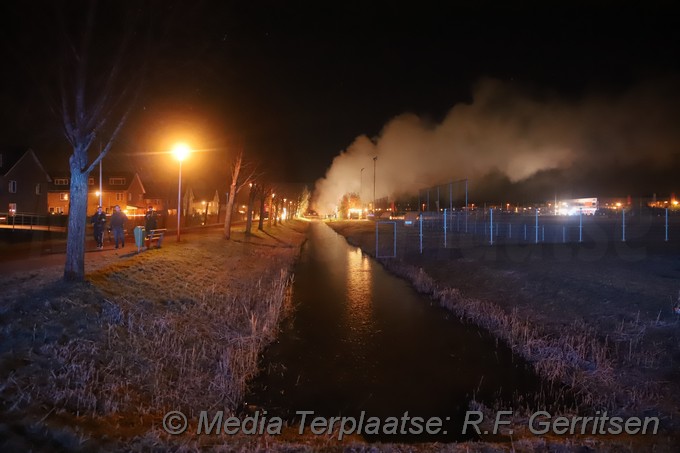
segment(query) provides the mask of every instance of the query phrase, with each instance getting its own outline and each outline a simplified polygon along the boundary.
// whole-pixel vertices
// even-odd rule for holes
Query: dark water
[[[488,334],[473,326],[463,324],[427,298],[416,293],[406,282],[391,275],[323,223],[310,225],[309,237],[296,269],[293,291],[294,315],[285,325],[278,341],[266,351],[262,364],[263,372],[255,382],[247,403],[274,415],[299,422],[295,411],[314,411],[315,416],[359,416],[363,410],[367,417],[401,417],[407,410],[410,416],[441,417],[449,428],[446,434],[419,436],[406,435],[368,436],[369,441],[411,442],[416,441],[451,441],[474,438],[469,434],[463,437],[461,430],[468,405],[473,398],[489,405],[500,399],[511,405],[518,395],[529,396],[539,388],[539,380],[505,347],[499,344]]]

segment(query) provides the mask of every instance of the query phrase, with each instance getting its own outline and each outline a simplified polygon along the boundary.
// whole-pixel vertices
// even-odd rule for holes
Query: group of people
[[[122,211],[119,205],[116,205],[110,219],[110,231],[112,231],[114,236],[115,248],[118,249],[120,244],[121,249],[125,246],[125,224],[128,219],[126,214]],[[103,211],[101,206],[98,206],[97,210],[91,218],[91,222],[94,227],[94,238],[97,244],[97,249],[103,249],[104,235],[106,228],[107,219],[106,215]],[[145,229],[147,233],[152,230],[157,228],[157,216],[152,206],[149,206],[145,215]]]

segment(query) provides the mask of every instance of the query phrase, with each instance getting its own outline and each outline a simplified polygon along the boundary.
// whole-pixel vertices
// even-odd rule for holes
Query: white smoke
[[[455,104],[440,124],[429,124],[415,115],[406,113],[395,118],[385,125],[379,136],[372,140],[365,136],[358,137],[350,146],[334,159],[324,178],[317,180],[313,206],[321,213],[333,212],[343,194],[357,192],[365,202],[373,200],[374,168],[373,157],[378,156],[375,165],[375,197],[392,197],[402,194],[416,194],[419,189],[464,178],[474,181],[492,172],[504,174],[514,183],[523,181],[542,170],[565,168],[602,166],[604,172],[609,163],[628,163],[644,157],[649,162],[664,163],[680,150],[680,136],[674,124],[679,112],[674,83],[658,83],[642,85],[619,96],[589,96],[577,101],[568,101],[553,95],[531,95],[510,84],[486,78],[475,86],[471,104]]]

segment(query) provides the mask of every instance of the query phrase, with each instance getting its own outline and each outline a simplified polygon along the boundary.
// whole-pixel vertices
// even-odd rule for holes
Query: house
[[[115,205],[119,205],[125,211],[128,216],[143,214],[145,210],[144,187],[137,173],[127,172],[109,172],[103,173],[100,185],[99,173],[92,173],[88,180],[88,212],[93,212],[100,203],[107,214],[112,213]],[[47,195],[48,213],[53,214],[68,214],[70,190],[70,175],[66,173],[54,173]]]
[[[205,224],[218,222],[218,216],[220,212],[220,199],[218,190],[205,188],[190,187],[187,191],[186,200],[189,215],[192,219],[192,224],[200,223]]]
[[[32,149],[28,148],[19,147],[15,148],[0,148],[0,212],[6,212],[12,215],[17,213],[43,215],[47,214],[47,188],[51,181],[49,174],[45,171],[40,161]]]
[[[149,183],[147,182],[144,186],[146,190],[144,194],[144,206],[152,206],[155,211],[167,214],[172,208],[173,210],[176,203],[169,203],[173,196],[176,198],[177,194],[170,189],[164,188],[163,186],[153,182]]]

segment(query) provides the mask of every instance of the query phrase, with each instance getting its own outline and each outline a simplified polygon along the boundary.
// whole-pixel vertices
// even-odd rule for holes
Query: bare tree
[[[124,58],[129,49],[131,33],[124,33],[111,59],[107,62],[98,61],[99,67],[92,62],[92,43],[95,29],[96,2],[90,2],[80,41],[77,45],[64,33],[65,52],[67,64],[63,66],[60,81],[60,104],[57,108],[62,121],[63,132],[73,150],[69,158],[70,184],[68,231],[64,279],[70,281],[84,280],[84,259],[87,218],[88,176],[110,150],[113,143],[128,118],[134,98],[131,85],[127,82],[121,87]],[[98,145],[99,149],[94,154],[94,159],[90,160],[92,149]],[[124,79],[132,80],[128,72]]]
[[[264,220],[266,209],[265,203],[269,197],[272,189],[264,185],[260,185],[258,193],[260,198],[260,215],[258,223],[258,230],[263,231],[264,229]]]
[[[224,238],[229,240],[231,235],[231,227],[233,208],[236,197],[242,188],[254,181],[255,175],[255,169],[244,164],[243,159],[243,149],[239,148],[232,164],[231,171],[231,181],[230,190],[228,196],[227,205],[225,214],[224,233]]]
[[[311,197],[311,193],[306,185],[298,198],[296,208],[296,215],[303,215],[308,212],[309,206],[309,201]]]
[[[249,190],[247,215],[245,232],[246,236],[251,234],[253,217],[254,205],[255,199],[260,186],[254,183],[249,183],[250,190]]]

